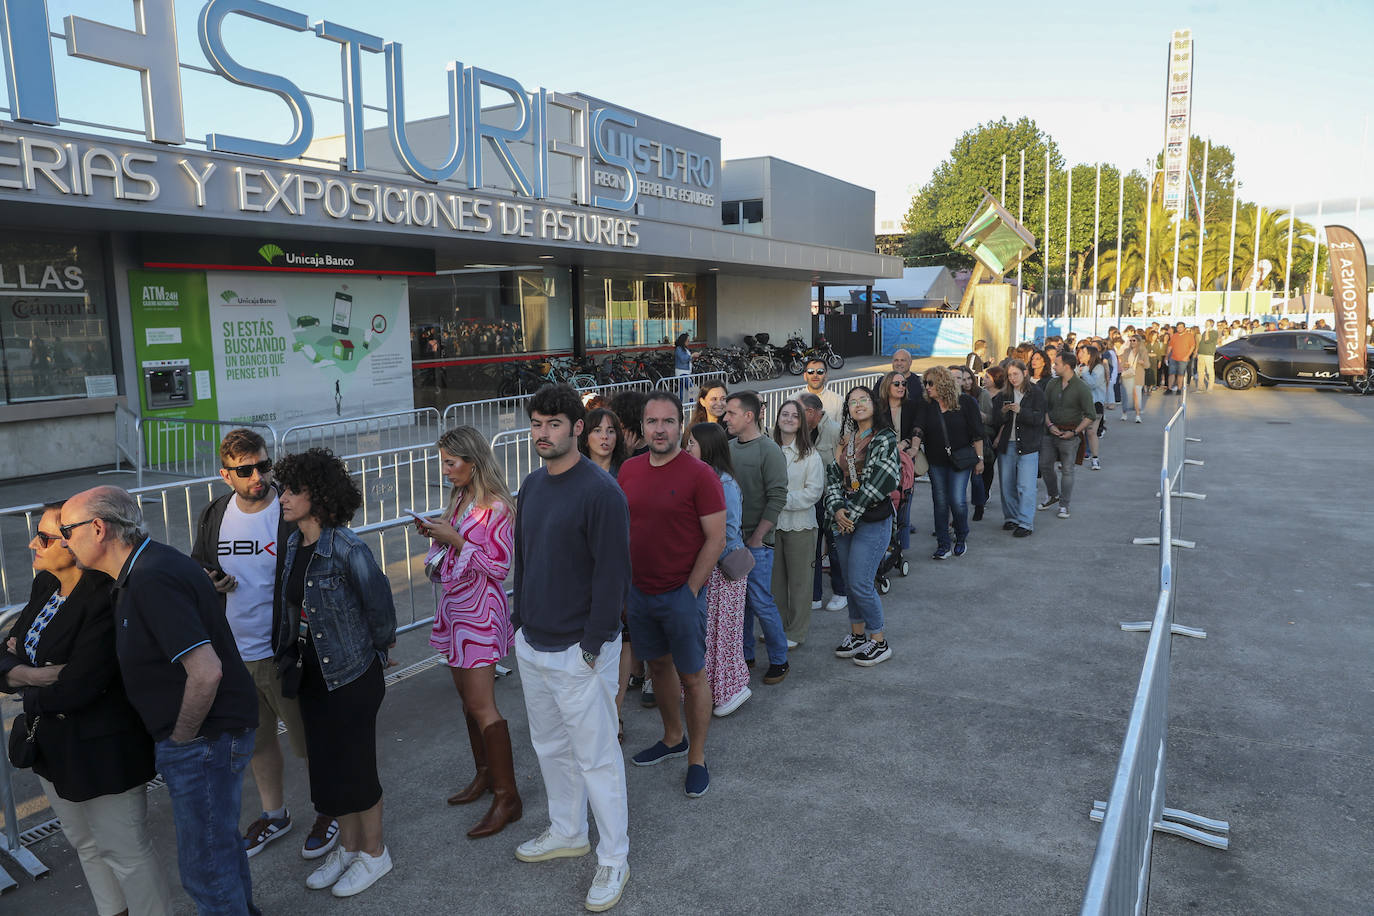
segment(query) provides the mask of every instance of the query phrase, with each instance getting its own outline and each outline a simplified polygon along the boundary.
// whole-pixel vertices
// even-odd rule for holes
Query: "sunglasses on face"
[[[822,375],[826,374],[826,369],[807,369],[804,374],[811,375]]]
[[[96,520],[97,518],[93,517],[82,522],[65,525],[59,525],[59,530],[63,540],[69,540],[75,530]]]
[[[905,381],[894,381],[891,383],[891,387],[898,387],[903,388],[907,387]]]
[[[47,548],[53,543],[62,540],[61,534],[50,534],[40,530],[35,535],[35,537],[43,548]]]
[[[261,476],[265,476],[272,470],[272,464],[271,460],[264,460],[257,463],[237,466],[224,466],[224,470],[233,472],[238,477],[242,479],[247,479],[251,477],[255,471]]]

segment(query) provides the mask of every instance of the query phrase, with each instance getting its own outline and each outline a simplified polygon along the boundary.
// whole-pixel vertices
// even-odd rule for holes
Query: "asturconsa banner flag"
[[[1345,375],[1363,375],[1367,373],[1366,338],[1368,312],[1367,265],[1364,246],[1358,236],[1350,229],[1342,226],[1326,226],[1332,280],[1340,374]]]

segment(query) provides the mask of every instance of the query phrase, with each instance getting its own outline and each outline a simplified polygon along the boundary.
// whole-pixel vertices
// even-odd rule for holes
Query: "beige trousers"
[[[171,894],[156,852],[151,843],[146,827],[147,814],[146,787],[141,784],[123,793],[102,796],[82,802],[74,802],[61,798],[50,781],[40,778],[40,782],[68,840],[77,852],[99,916],[114,916],[126,910],[133,916],[172,916]]]
[[[796,531],[774,530],[774,552],[771,588],[779,611],[787,638],[800,644],[805,642],[810,626],[816,538],[819,529],[812,528]]]

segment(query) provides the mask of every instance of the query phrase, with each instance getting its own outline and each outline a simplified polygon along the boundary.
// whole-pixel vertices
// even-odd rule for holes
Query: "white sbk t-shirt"
[[[266,659],[273,655],[271,642],[273,595],[278,547],[276,541],[281,511],[274,493],[270,503],[262,510],[249,514],[237,509],[237,497],[231,497],[222,520],[217,547],[217,556],[222,569],[237,580],[237,587],[227,594],[226,614],[240,654],[245,662]]]

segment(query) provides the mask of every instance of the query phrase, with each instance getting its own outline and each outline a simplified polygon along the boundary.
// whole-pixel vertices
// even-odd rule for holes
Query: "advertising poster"
[[[412,409],[407,278],[352,275],[130,270],[131,301],[142,411],[147,416],[263,423],[281,432],[292,425]]]
[[[412,409],[414,404],[410,362],[407,282],[406,278],[351,275],[208,272],[206,276],[218,408],[221,418],[266,423],[280,432],[293,425]]]

